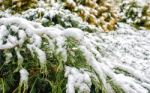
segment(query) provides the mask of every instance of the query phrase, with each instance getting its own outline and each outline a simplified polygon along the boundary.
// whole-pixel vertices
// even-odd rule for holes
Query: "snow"
[[[133,2],[133,1],[137,2],[138,5],[142,7],[143,6],[150,2],[150,0],[124,0],[124,2],[129,3],[129,2]]]
[[[101,80],[102,80],[102,85],[103,83],[104,89],[105,87],[108,93],[113,93],[111,91],[113,90],[109,89],[110,88],[106,86],[108,86],[106,82],[106,76],[102,70],[102,68],[101,67],[92,54],[86,47],[82,46],[80,46],[81,51],[83,52],[85,57],[87,61],[96,72]]]
[[[6,64],[10,62],[12,57],[13,57],[12,53],[6,51],[5,54],[6,58],[5,62]]]
[[[11,31],[17,32],[19,28],[16,26],[13,25],[9,28],[13,30]]]
[[[55,40],[57,49],[55,50],[56,52],[56,54],[61,54],[64,62],[68,61],[67,60],[67,52],[65,48],[65,38],[63,37],[59,37],[61,36],[55,38]]]
[[[0,25],[3,24],[5,24],[7,26],[12,24],[16,24],[17,26],[23,28],[21,29],[26,29],[26,34],[30,36],[33,35],[34,31],[34,30],[33,26],[28,23],[30,22],[22,18],[18,17],[11,17],[9,18],[1,18],[0,21]]]
[[[8,35],[8,42],[12,43],[13,44],[17,45],[18,42],[17,37],[10,35]]]
[[[40,49],[36,47],[33,47],[33,50],[34,48],[36,53],[37,53],[39,60],[41,64],[45,64],[46,60],[46,56],[45,52],[44,52]]]
[[[149,76],[148,74],[150,65],[149,60],[150,62],[150,57],[149,53],[150,51],[148,47],[150,43],[149,40],[149,35],[150,35],[149,31],[140,30],[138,31],[130,26],[125,24],[119,23],[119,26],[116,32],[102,33],[100,33],[96,35],[95,33],[91,34],[88,35],[88,38],[85,38],[84,41],[83,45],[81,48],[87,60],[92,67],[97,73],[100,77],[104,84],[105,86],[106,81],[106,76],[108,76],[112,78],[114,82],[115,82],[127,93],[148,93],[149,89],[144,87],[150,85],[150,81]],[[127,72],[126,74],[116,73],[114,69],[118,68],[122,70]],[[93,49],[97,47],[99,47],[100,51],[96,50]],[[142,83],[146,83],[146,85],[142,85]],[[93,55],[96,54],[96,56]],[[107,85],[106,87],[107,90]]]
[[[47,28],[37,29],[37,31],[40,35],[41,33],[44,34],[45,34],[51,37],[51,38],[60,37],[58,36],[62,35],[62,31],[60,29],[52,27],[45,27]]]
[[[18,64],[20,67],[22,64],[24,59],[23,58],[21,54],[19,49],[17,48],[15,48],[16,54],[17,54]]]
[[[9,49],[14,47],[19,44],[18,43],[17,37],[10,35],[8,35],[7,42],[6,44],[1,44],[0,46],[0,50],[3,49]],[[4,31],[5,31],[5,30],[4,29]],[[3,41],[2,40],[2,42],[3,42]]]
[[[149,1],[150,3],[150,0],[138,0],[136,1],[137,3],[138,4],[141,6],[143,6],[146,5]]]
[[[38,54],[37,55],[37,57],[39,60],[41,67],[44,67],[42,66],[46,64],[46,56],[45,52],[40,49],[33,44],[35,43],[31,44],[27,44],[27,47],[30,51],[33,57],[35,57],[35,54],[34,53]]]
[[[82,41],[84,37],[84,32],[83,34],[82,30],[75,28],[67,28],[69,29],[65,29],[63,35],[66,37],[71,37],[77,40],[78,41]]]
[[[77,69],[73,67],[66,66],[65,72],[65,76],[68,77],[68,81],[66,87],[67,87],[66,92],[67,93],[75,93],[75,89],[76,91],[77,89],[78,93],[84,93],[82,92],[90,93],[91,80],[90,77],[86,71]]]
[[[133,28],[128,25],[119,22],[119,26],[116,32],[103,33],[101,32],[93,33],[83,32],[82,30],[75,28],[70,28],[62,30],[58,28],[52,27],[43,27],[38,24],[38,28],[36,28],[35,23],[19,18],[14,18],[18,20],[17,21],[11,18],[4,18],[0,20],[1,27],[0,25],[1,39],[1,45],[0,49],[5,49],[15,47],[20,41],[22,45],[28,36],[30,41],[27,47],[30,51],[34,57],[34,53],[36,53],[42,68],[46,67],[42,64],[46,64],[46,60],[47,62],[45,51],[42,51],[40,48],[42,41],[42,37],[47,39],[49,43],[50,48],[54,50],[55,48],[54,42],[56,42],[57,48],[55,52],[57,53],[61,53],[65,63],[67,60],[67,54],[66,50],[65,43],[66,38],[71,37],[80,42],[80,49],[83,53],[88,63],[94,70],[98,75],[100,80],[101,80],[104,87],[108,93],[113,93],[113,89],[109,83],[107,83],[107,78],[108,76],[119,86],[127,93],[148,93],[150,84],[150,76],[146,73],[150,73],[149,69],[150,65],[149,61],[150,59],[149,49],[148,47],[150,43],[149,40],[150,32],[142,30],[137,31]],[[83,73],[84,71],[76,69],[77,68],[66,67],[66,74],[65,74],[68,79],[67,88],[66,93],[74,93],[78,87],[80,92],[84,90],[90,92],[91,81],[88,73]],[[7,31],[6,27],[3,25],[8,25],[15,24],[15,26],[11,26],[13,32],[19,33],[19,40],[14,36],[10,35]],[[128,73],[124,74],[120,72],[117,73],[114,71],[118,68]],[[8,36],[6,44],[3,44],[3,36]],[[23,60],[21,55],[17,49],[18,60]],[[28,76],[27,72],[24,70],[19,71],[27,76]],[[7,59],[8,63],[11,56],[11,54],[5,54],[8,56]],[[27,80],[21,73],[22,80]],[[30,28],[31,35],[27,34]],[[18,30],[19,27],[22,30]],[[19,21],[22,25],[17,22]],[[121,79],[124,78],[124,80]]]
[[[8,33],[7,32],[6,26],[2,25],[1,27],[0,25],[0,34],[1,32],[0,37],[0,45],[4,44],[3,43],[4,35],[5,37]]]
[[[22,46],[24,42],[24,41],[27,37],[26,33],[24,32],[26,31],[20,30],[18,32],[18,36],[20,40],[19,41],[19,46]]]
[[[56,26],[52,27],[44,27],[40,24],[35,21],[29,21],[19,17],[12,17],[8,18],[0,18],[0,50],[4,50],[4,53],[6,57],[6,63],[9,63],[13,55],[6,50],[9,49],[15,48],[16,54],[17,54],[18,62],[23,62],[23,58],[21,54],[19,49],[22,49],[22,45],[26,43],[25,48],[27,47],[30,51],[31,55],[34,57],[37,55],[41,68],[42,69],[46,68],[47,57],[46,51],[42,50],[41,46],[44,41],[43,39],[48,40],[47,44],[49,49],[48,52],[53,52],[57,54],[61,54],[64,65],[67,60],[68,55],[67,54],[66,43],[66,39],[70,37],[75,39],[79,44],[78,48],[82,51],[87,63],[96,74],[98,79],[102,81],[102,85],[107,91],[107,93],[114,93],[114,89],[108,81],[108,79],[118,86],[126,93],[149,93],[150,89],[150,48],[149,50],[150,43],[149,38],[150,40],[150,32],[147,30],[138,30],[134,28],[129,25],[122,23],[118,23],[118,27],[116,31],[107,33],[103,32],[90,32],[92,33],[85,32],[80,29],[76,28],[60,28]],[[75,90],[82,93],[83,92],[90,93],[90,89],[92,84],[91,78],[91,74],[84,68],[77,68],[73,67],[65,66],[65,77],[67,78],[66,93],[75,93]],[[21,82],[28,81],[28,77],[29,73],[26,69],[22,68],[20,71],[20,78]],[[10,32],[15,32],[19,36],[15,35],[11,35]],[[9,32],[6,26],[10,26],[11,30]],[[49,15],[51,18],[56,13]],[[72,49],[77,49],[76,47]],[[6,41],[6,43],[3,42]]]
[[[42,38],[39,36],[35,34],[32,36],[33,42],[33,43],[35,46],[40,48],[42,43]]]
[[[28,76],[29,74],[27,70],[23,68],[20,70],[20,81],[22,82],[26,81],[27,83],[28,79]]]

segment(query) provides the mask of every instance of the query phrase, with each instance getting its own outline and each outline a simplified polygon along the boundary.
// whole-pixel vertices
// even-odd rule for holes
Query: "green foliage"
[[[128,3],[124,2],[122,3],[121,8],[121,12],[124,14],[121,19],[122,22],[125,22],[133,25],[137,28],[144,27],[149,28],[150,25],[149,24],[150,20],[148,19],[150,18],[149,11],[150,8],[148,4],[143,6],[139,6],[141,5],[139,4],[135,1],[133,1]]]
[[[79,28],[84,31],[90,32],[94,32],[98,31],[98,28],[94,27],[93,28],[89,25],[83,22],[82,22],[80,18],[76,16],[71,14],[72,13],[67,10],[59,10],[59,12],[58,12],[51,18],[50,16],[45,14],[42,19],[42,22],[43,26],[48,27],[51,25],[57,25],[58,24],[65,28],[73,27],[78,28]],[[70,15],[67,15],[68,14]]]
[[[80,47],[80,42],[71,37],[64,38],[64,44],[60,47],[66,50],[66,54],[65,57],[62,51],[57,51],[59,47],[57,44],[59,42],[54,38],[50,37],[45,34],[39,35],[42,40],[42,44],[38,48],[46,54],[46,62],[41,65],[38,54],[34,51],[32,54],[31,50],[26,45],[31,44],[34,40],[32,41],[30,36],[27,36],[22,46],[17,45],[13,48],[9,49],[0,50],[0,93],[66,93],[66,86],[68,77],[65,74],[65,66],[73,67],[77,69],[83,69],[88,72],[92,83],[90,88],[91,92],[89,93],[107,93],[107,91],[103,83],[105,83],[101,79],[100,75],[97,75],[96,71],[88,64],[86,59]],[[38,22],[42,24],[43,28],[54,26],[60,26],[61,30],[72,27],[82,29],[80,30],[87,31],[83,34],[89,33],[88,32],[92,33],[100,30],[96,27],[81,21],[81,18],[75,15],[69,10],[59,9],[55,12],[50,8],[42,9],[44,8],[39,8],[35,9],[30,9],[21,13],[19,16],[24,18],[28,20]],[[124,18],[121,20],[127,22],[127,19],[131,19],[133,24],[139,26],[145,26],[146,20],[138,16],[139,12],[133,10],[140,8],[134,1],[131,5],[121,5],[121,11],[125,13],[126,18]],[[115,93],[124,93],[123,89],[110,77],[106,75],[106,84],[110,84],[110,85]],[[22,68],[26,69],[29,73],[28,82],[25,82],[24,85],[19,82],[21,77],[19,72]],[[11,36],[17,37],[19,40],[18,32],[21,30],[27,30],[20,27],[16,32],[12,30],[11,26],[14,25],[18,26],[14,21],[14,24],[7,25],[7,30]],[[26,3],[25,5],[18,7],[12,7],[16,12],[26,10],[29,3]],[[119,68],[115,68],[115,74],[119,74],[121,73],[129,77],[131,74]],[[148,8],[146,5],[140,12],[143,15],[147,15]],[[9,8],[11,5],[10,0],[8,1],[3,3]],[[79,0],[75,2],[85,5],[86,4],[84,0]],[[23,58],[23,60],[18,58],[17,54],[18,50]],[[3,41],[4,45],[7,41],[8,36],[5,36]],[[95,47],[96,51],[100,51],[100,47]],[[125,10],[126,6],[129,6],[129,8]],[[76,89],[75,88],[76,92],[80,89]],[[36,26],[38,27],[37,24],[33,24]],[[4,17],[1,14],[0,17]],[[138,18],[141,21],[137,21]],[[75,12],[77,11],[72,11]]]
[[[107,80],[108,82],[112,87],[115,93],[125,93],[123,89],[119,86],[109,77],[107,77]]]
[[[50,93],[48,92],[55,93],[64,93],[66,90],[66,86],[67,80],[65,76],[64,77],[65,70],[65,66],[70,66],[78,68],[78,69],[83,68],[90,72],[93,71],[91,67],[86,63],[86,60],[78,47],[79,46],[79,42],[74,39],[70,37],[66,38],[65,43],[66,41],[65,45],[64,45],[67,51],[67,60],[65,63],[64,60],[63,56],[60,51],[58,54],[56,51],[58,47],[55,42],[53,43],[54,47],[54,49],[51,48],[53,47],[50,47],[48,39],[44,37],[43,35],[42,40],[41,50],[45,52],[46,54],[46,63],[42,68],[37,54],[33,52],[33,54],[26,45],[30,43],[30,38],[26,38],[24,44],[21,46],[17,46],[14,48],[5,50],[1,50],[0,57],[1,61],[0,68],[0,74],[1,78],[0,85],[1,87],[0,92],[5,93],[5,92],[10,93]],[[20,82],[20,77],[19,70],[23,68],[26,68],[29,73],[29,80],[28,84],[22,85],[18,82]],[[13,31],[10,26],[7,26],[7,31],[11,33],[8,35],[10,35],[18,37],[18,33]],[[23,60],[18,59],[17,52],[18,50],[23,58]],[[9,54],[13,55],[8,57],[8,53]]]

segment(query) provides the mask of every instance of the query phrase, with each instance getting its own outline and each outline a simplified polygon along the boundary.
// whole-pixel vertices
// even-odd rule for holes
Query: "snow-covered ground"
[[[149,49],[150,43],[150,33],[149,31],[141,30],[137,30],[126,24],[120,23],[118,28],[115,32],[103,33],[98,33],[88,34],[85,38],[85,44],[87,48],[87,51],[91,52],[93,56],[92,57],[89,61],[99,74],[102,78],[102,74],[103,72],[105,78],[108,77],[112,78],[113,81],[122,88],[123,88],[126,93],[149,93],[150,91],[150,47]],[[96,47],[99,47],[100,51],[95,50]],[[87,56],[88,59],[92,56]],[[88,53],[84,54],[87,55]],[[95,65],[93,64],[96,63]],[[99,70],[101,69],[102,71]],[[110,93],[112,92],[107,92]]]

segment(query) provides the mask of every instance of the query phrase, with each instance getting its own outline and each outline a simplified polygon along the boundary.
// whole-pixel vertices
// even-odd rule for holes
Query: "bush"
[[[131,1],[133,2],[123,2],[121,6],[121,11],[123,15],[122,16],[122,21],[127,23],[132,24],[139,28],[140,27],[145,27],[149,28],[150,26],[150,14],[149,16],[150,11],[148,10],[150,10],[149,3],[143,5],[141,4],[140,6],[139,2],[135,1]]]

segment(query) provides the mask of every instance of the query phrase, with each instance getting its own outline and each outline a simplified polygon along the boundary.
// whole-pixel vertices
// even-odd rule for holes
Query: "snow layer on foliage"
[[[84,34],[80,29],[74,28],[69,28],[64,31],[64,35],[67,37],[72,37],[77,40],[80,41],[84,38]]]
[[[136,0],[136,1],[139,6],[143,6],[149,3],[150,3],[150,0]]]
[[[23,82],[25,81],[26,83],[28,80],[28,76],[29,74],[27,70],[23,68],[20,70],[20,81]]]
[[[21,48],[22,46],[18,46],[20,41],[22,45],[23,45],[28,37],[29,41],[26,46],[30,50],[32,55],[37,54],[41,65],[46,62],[46,53],[40,47],[42,43],[42,38],[47,39],[51,48],[51,45],[53,49],[61,53],[63,56],[63,60],[67,61],[67,54],[66,50],[65,43],[66,38],[71,37],[80,42],[79,48],[83,53],[87,62],[98,75],[98,79],[102,81],[103,87],[106,89],[107,93],[115,93],[114,86],[111,85],[114,83],[113,85],[118,86],[126,93],[149,93],[150,89],[150,52],[149,48],[150,44],[150,31],[140,30],[138,31],[128,25],[121,23],[118,24],[119,26],[115,32],[103,33],[102,32],[88,33],[76,28],[61,29],[54,27],[44,27],[39,24],[35,22],[31,22],[21,18],[0,18],[0,49],[4,50],[10,48],[16,47]],[[65,76],[69,79],[66,86],[67,88],[66,93],[74,93],[77,88],[81,93],[86,90],[86,93],[90,93],[91,81],[89,73],[88,73],[82,69],[77,69],[73,67],[67,67],[66,65]],[[21,80],[27,80],[28,72],[24,69],[20,70]],[[17,33],[19,38],[15,38],[18,37],[10,34],[11,31]],[[18,59],[22,58],[18,49]],[[8,57],[8,62],[12,55],[10,54],[6,54]],[[7,26],[11,26],[11,30],[7,29]],[[54,43],[56,43],[57,49],[55,47]],[[111,80],[113,82],[107,82]]]
[[[48,23],[49,25],[49,23],[54,26],[58,26],[57,25],[61,26],[62,29],[62,25],[64,28],[64,26],[68,28],[69,27],[75,27],[85,30],[92,32],[93,31],[102,31],[94,25],[90,25],[87,23],[83,21],[82,20],[81,18],[76,15],[71,13],[69,10],[65,10],[59,7],[58,6],[60,5],[57,3],[55,3],[55,5],[51,7],[53,8],[42,8],[30,9],[22,13],[22,15],[19,15],[19,16],[29,20],[31,21],[45,23],[43,24],[47,23],[46,24]],[[53,21],[56,19],[57,19],[57,21]],[[56,5],[58,4],[59,5],[57,6],[55,6]]]
[[[68,77],[68,81],[66,87],[67,87],[66,92],[67,93],[75,93],[75,89],[76,91],[77,89],[78,93],[90,93],[91,80],[89,74],[85,71],[82,69],[80,69],[80,70],[73,67],[66,66],[65,76]]]
[[[12,57],[13,57],[12,53],[8,52],[5,52],[5,54],[6,58],[5,63],[9,63],[10,62]]]
[[[140,6],[143,6],[147,4],[148,3],[150,3],[150,0],[123,0],[123,2],[129,3],[130,2],[134,2],[132,1],[138,2],[136,3]]]
[[[3,41],[5,35],[7,35],[7,30],[5,26],[1,26],[0,29],[0,34],[1,32],[0,37],[0,45],[2,45]]]
[[[116,32],[103,33],[95,34],[97,33],[89,34],[86,36],[89,38],[85,38],[83,46],[87,46],[85,48],[81,47],[81,49],[84,53],[85,56],[87,60],[93,68],[97,73],[103,82],[103,83],[107,90],[108,90],[109,86],[106,86],[106,77],[109,77],[127,93],[148,93],[150,90],[149,91],[150,81],[150,77],[149,75],[150,71],[149,69],[150,65],[149,60],[150,62],[150,51],[148,46],[150,46],[149,38],[150,34],[149,31],[140,30],[138,31],[128,25],[120,23],[118,28]],[[96,48],[100,48],[97,51]],[[107,92],[110,93],[112,92]]]

